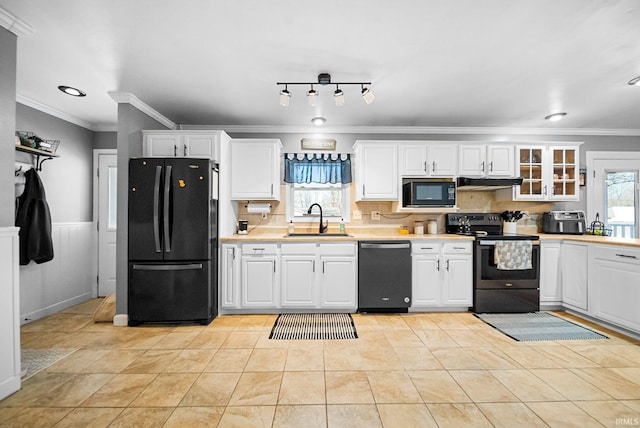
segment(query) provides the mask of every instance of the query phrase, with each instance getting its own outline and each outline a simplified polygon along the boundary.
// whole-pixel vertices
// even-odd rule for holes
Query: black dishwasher
[[[412,266],[410,241],[360,241],[358,245],[358,311],[363,312],[406,312],[411,305],[412,287]]]

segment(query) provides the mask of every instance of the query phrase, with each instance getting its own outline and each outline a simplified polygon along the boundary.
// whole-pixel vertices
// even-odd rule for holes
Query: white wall
[[[96,288],[97,266],[97,236],[93,222],[81,223],[53,223],[52,228],[52,236],[54,248],[54,260],[41,264],[32,263],[20,267],[20,320],[22,324],[41,318],[90,299]]]

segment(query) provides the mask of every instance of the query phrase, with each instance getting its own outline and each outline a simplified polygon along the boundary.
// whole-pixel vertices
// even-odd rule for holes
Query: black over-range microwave
[[[404,178],[402,182],[402,207],[454,207],[456,204],[456,183],[451,179]]]

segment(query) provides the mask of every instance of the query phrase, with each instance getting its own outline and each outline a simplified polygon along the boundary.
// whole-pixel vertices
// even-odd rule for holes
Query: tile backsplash
[[[445,233],[445,214],[411,214],[394,212],[392,202],[354,202],[354,186],[351,185],[351,219],[345,219],[348,227],[365,227],[374,228],[378,227],[389,228],[405,226],[413,233],[414,221],[425,221],[425,234],[426,232],[426,221],[436,220],[438,224],[438,233]],[[552,210],[554,205],[552,202],[533,202],[497,201],[495,191],[464,191],[457,194],[458,212],[501,212],[507,210],[513,211],[518,210],[529,213],[518,222],[518,229],[528,233],[540,232],[542,213]],[[247,201],[238,201],[238,218],[248,220],[250,230],[256,227],[281,228],[286,229],[289,220],[286,216],[286,185],[282,185],[280,201],[271,201],[271,212],[264,220],[260,214],[249,214],[246,207]],[[307,223],[296,222],[296,231],[314,231],[318,225],[318,221],[315,217],[314,220]],[[372,220],[371,211],[380,211],[380,220]],[[331,223],[329,227],[330,231],[339,229],[338,223]],[[354,211],[360,211],[362,219],[354,219]]]

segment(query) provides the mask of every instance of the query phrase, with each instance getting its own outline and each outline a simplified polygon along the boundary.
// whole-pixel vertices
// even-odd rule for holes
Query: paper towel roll
[[[266,214],[270,213],[271,207],[272,206],[268,203],[248,203],[247,208],[247,212],[249,213]]]

